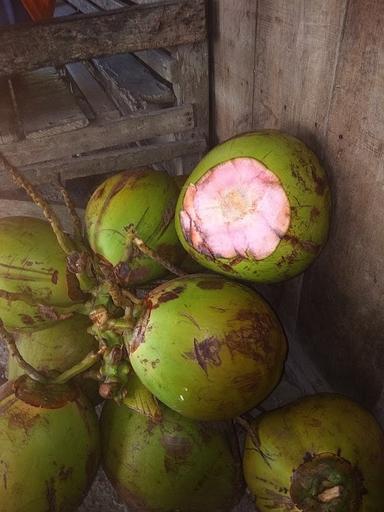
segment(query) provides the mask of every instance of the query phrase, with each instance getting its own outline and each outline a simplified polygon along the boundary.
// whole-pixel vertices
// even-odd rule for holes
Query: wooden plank
[[[13,106],[9,86],[8,79],[4,78],[0,78],[0,144],[4,144],[16,141],[18,139],[17,132],[17,126],[15,122],[16,116]]]
[[[65,180],[86,176],[102,174],[127,169],[151,165],[156,163],[169,161],[175,158],[203,151],[205,147],[205,141],[201,140],[196,140],[192,141],[186,141],[169,142],[165,144],[151,144],[141,147],[126,147],[110,150],[99,151],[77,158],[64,158],[59,160],[21,167],[21,169],[32,183],[45,183],[47,180],[54,179],[59,175]],[[7,190],[14,189],[15,185],[9,176],[4,173],[4,171],[0,171],[0,189]]]
[[[383,385],[384,363],[384,285],[382,263],[384,251],[383,210],[384,200],[384,111],[382,107],[384,94],[384,3],[380,0],[350,0],[340,52],[326,138],[325,153],[332,180],[334,201],[333,221],[330,239],[326,248],[316,264],[305,276],[299,319],[300,333],[306,345],[337,389],[359,400],[384,419],[384,389]]]
[[[190,130],[194,127],[193,110],[191,106],[186,105],[143,114],[133,114],[128,117],[113,122],[100,124],[94,123],[85,129],[60,134],[42,139],[36,139],[24,140],[17,143],[3,144],[0,151],[15,165],[20,166],[67,157],[99,149],[103,149],[153,137],[167,133]]]
[[[106,121],[116,120],[122,116],[111,99],[106,93],[102,86],[97,82],[87,68],[83,63],[73,63],[65,66],[66,71],[71,80],[75,83],[79,90],[90,106],[96,118]]]
[[[18,75],[12,81],[19,113],[26,138],[38,138],[78,129],[87,126],[90,122],[79,107],[74,97],[70,92],[62,79],[54,68],[44,68],[39,70]]]
[[[258,5],[256,43],[256,56],[253,110],[253,127],[282,129],[299,136],[315,150],[321,153],[327,126],[329,108],[340,40],[345,14],[347,0],[329,0],[325,2],[321,0],[285,2],[278,0],[259,0]]]
[[[139,51],[144,49],[192,43],[204,39],[206,35],[205,0],[182,0],[157,4],[129,7],[116,11],[96,13],[89,15],[69,16],[55,19],[49,22],[32,24],[22,24],[12,27],[4,27],[0,32],[0,75],[6,75],[51,65],[60,65],[74,61],[86,60],[92,57]]]
[[[194,137],[205,139],[208,147],[209,143],[209,70],[208,47],[207,40],[193,45],[183,46],[179,46],[175,49],[174,56],[176,63],[173,80],[173,88],[179,105],[186,103],[194,105],[196,128],[189,134],[177,134],[177,138],[185,140],[189,137],[192,141]],[[200,160],[203,153],[199,153],[183,158],[182,167],[179,171],[180,174],[186,174],[190,173]]]
[[[158,75],[170,83],[173,83],[174,79],[175,67],[177,65],[176,61],[173,56],[169,54],[166,50],[162,49],[144,50],[139,52],[135,52],[136,57],[138,58]]]
[[[14,216],[28,216],[38,218],[45,219],[41,209],[36,205],[29,201],[0,199],[0,218]],[[73,225],[71,219],[66,207],[63,205],[57,205],[53,204],[52,207],[59,217],[65,230],[72,233]],[[82,219],[84,216],[84,210],[77,208],[77,212]]]
[[[222,141],[238,133],[251,130],[252,126],[252,111],[254,86],[255,36],[258,3],[253,0],[213,0],[212,5],[212,25],[210,29],[213,45],[213,75],[214,79],[213,112],[213,124],[215,128],[215,136],[218,141]]]
[[[171,87],[165,85],[155,78],[149,70],[132,55],[125,54],[102,58],[93,60],[93,71],[98,80],[102,83],[105,88],[124,114],[141,110],[148,108],[157,108],[160,106],[171,106],[176,103],[176,99]]]

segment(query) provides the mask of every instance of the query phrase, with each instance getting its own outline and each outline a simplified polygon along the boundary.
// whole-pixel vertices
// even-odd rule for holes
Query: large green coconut
[[[13,334],[19,351],[24,360],[42,374],[53,375],[53,372],[62,373],[80,362],[90,352],[98,349],[98,341],[86,331],[91,325],[89,318],[82,315],[75,314],[70,318],[45,325],[38,329],[18,331]],[[98,402],[101,398],[98,393],[98,383],[91,379],[80,376],[77,381],[85,393],[94,402]],[[24,374],[24,370],[19,366],[15,359],[10,356],[8,363],[8,378],[12,380]]]
[[[42,306],[54,307],[55,311],[59,313],[78,308],[81,303],[86,299],[76,275],[67,270],[66,254],[60,247],[49,223],[39,219],[28,217],[9,217],[0,219],[0,316],[7,328],[11,329],[36,327],[49,320],[42,313]]]
[[[127,346],[134,371],[143,383],[158,399],[177,412],[190,418],[202,420],[221,420],[235,417],[260,403],[274,388],[281,376],[286,353],[286,340],[278,319],[267,303],[253,290],[217,275],[198,274],[172,280],[151,291],[146,299],[141,317],[132,336],[126,336]]]
[[[154,423],[146,417],[130,410],[126,407],[110,402],[104,406],[101,421],[102,443],[102,460],[104,468],[110,480],[130,510],[150,512],[230,512],[240,498],[243,488],[239,456],[233,441],[229,436],[234,434],[228,426],[220,426],[196,422],[185,418],[162,406],[162,421]]]
[[[358,405],[345,397],[328,394],[307,397],[284,407],[267,413],[255,420],[253,426],[254,436],[247,435],[243,464],[245,477],[249,488],[255,497],[257,510],[265,512],[380,512],[384,506],[384,434],[372,416]],[[257,446],[252,442],[256,436]]]
[[[174,212],[179,190],[173,179],[165,173],[147,169],[135,172],[129,171],[115,175],[104,182],[95,190],[87,205],[85,217],[85,221],[89,242],[94,252],[100,255],[116,268],[116,274],[123,284],[132,285],[141,284],[165,275],[167,271],[158,263],[138,251],[127,238],[126,228],[130,225],[134,227],[138,235],[149,247],[171,263],[178,263],[185,255],[179,243],[174,224]]]
[[[186,181],[179,198],[175,216],[177,233],[184,247],[200,264],[214,271],[238,278],[258,282],[276,282],[290,278],[305,270],[319,253],[327,238],[330,212],[330,194],[326,175],[314,153],[295,137],[273,131],[263,131],[241,135],[225,142],[212,149],[200,162]]]
[[[41,385],[22,376],[15,384],[7,383],[0,390],[0,512],[68,512],[75,511],[85,496],[93,480],[98,467],[100,446],[97,419],[95,412],[78,390],[69,386]]]

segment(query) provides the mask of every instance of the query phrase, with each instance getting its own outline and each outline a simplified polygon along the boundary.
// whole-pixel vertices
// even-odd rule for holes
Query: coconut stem
[[[318,500],[323,503],[328,503],[337,498],[340,497],[342,492],[343,488],[341,485],[337,485],[324,491],[317,496]]]
[[[101,358],[107,348],[103,347],[96,352],[91,352],[86,355],[80,362],[53,379],[50,383],[58,384],[62,384],[66,383],[74,377],[88,370]]]
[[[15,339],[12,334],[8,332],[5,328],[2,320],[0,318],[0,337],[6,342],[10,355],[15,359],[18,364],[25,372],[30,378],[36,381],[43,383],[47,383],[48,379],[41,374],[34,368],[24,360],[19,351],[17,347]]]
[[[71,239],[64,232],[59,219],[56,214],[36,188],[24,177],[16,167],[12,165],[2,153],[0,153],[0,160],[4,166],[6,171],[10,174],[15,184],[23,188],[27,193],[36,205],[42,209],[44,215],[50,224],[60,246],[67,255],[75,251],[75,247]]]
[[[82,223],[80,218],[77,212],[74,204],[68,192],[62,182],[59,175],[58,180],[58,187],[60,191],[68,211],[73,224],[74,233],[75,239],[77,239],[82,246],[84,242]]]
[[[139,250],[141,252],[161,265],[172,273],[178,276],[182,276],[186,275],[186,273],[168,261],[153,250],[149,247],[145,243],[142,239],[138,237],[136,231],[132,225],[131,225],[126,228],[127,234],[130,238],[132,242]]]

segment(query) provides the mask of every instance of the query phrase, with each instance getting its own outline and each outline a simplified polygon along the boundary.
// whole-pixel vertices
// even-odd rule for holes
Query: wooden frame
[[[4,43],[0,52],[0,150],[10,161],[24,170],[33,181],[42,183],[59,175],[63,180],[118,171],[124,168],[158,164],[174,174],[188,173],[201,157],[208,145],[209,121],[208,55],[205,0],[166,1],[148,4],[126,6],[119,0],[63,0],[59,7],[61,17],[47,23],[19,25],[0,29],[0,40]],[[0,167],[0,189],[13,189],[13,184]]]

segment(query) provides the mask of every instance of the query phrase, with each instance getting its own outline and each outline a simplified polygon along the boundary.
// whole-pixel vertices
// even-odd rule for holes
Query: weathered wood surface
[[[255,76],[252,126],[256,128],[267,128],[282,129],[297,135],[312,146],[318,153],[322,152],[326,132],[335,72],[346,7],[347,0],[313,0],[309,2],[305,0],[296,0],[292,2],[286,2],[279,0],[262,0],[258,2],[255,60]]]
[[[249,131],[252,127],[252,115],[253,103],[256,25],[257,19],[257,7],[258,3],[253,0],[213,0],[212,5],[212,25],[210,29],[213,43],[213,70],[214,86],[213,109],[213,121],[217,140],[222,141],[240,132]]]
[[[111,96],[124,114],[151,108],[168,107],[176,104],[176,99],[171,87],[166,85],[155,78],[149,70],[132,55],[125,54],[102,58],[92,60],[94,74]]]
[[[39,162],[62,158],[101,149],[122,145],[168,133],[181,132],[194,128],[193,110],[191,106],[187,105],[148,113],[134,114],[116,121],[107,123],[94,123],[84,129],[60,134],[40,139],[23,140],[17,143],[3,144],[1,150],[15,166],[24,166]]]
[[[59,174],[63,180],[86,176],[105,174],[111,172],[150,165],[160,162],[166,162],[191,154],[202,152],[206,146],[206,142],[202,140],[195,140],[191,141],[180,141],[161,143],[155,143],[137,147],[123,147],[119,149],[100,151],[84,155],[80,158],[72,157],[21,167],[21,169],[32,183],[43,183],[49,180],[56,180]],[[7,190],[16,188],[11,179],[4,171],[0,171],[0,189]]]
[[[41,209],[36,205],[29,201],[0,199],[0,218],[14,216],[26,216],[45,219]],[[64,229],[69,232],[72,232],[73,228],[73,224],[67,209],[64,205],[52,205],[53,210],[57,213],[62,223]],[[82,219],[84,215],[84,210],[80,209],[76,209],[77,212]]]
[[[299,322],[302,338],[330,379],[340,390],[353,396],[374,409],[384,422],[384,315],[384,283],[382,265],[384,250],[383,212],[384,204],[384,39],[383,35],[384,17],[384,3],[379,0],[350,0],[348,9],[333,92],[325,148],[326,160],[331,171],[334,199],[333,224],[329,243],[315,266],[307,273],[304,284]]]
[[[96,81],[84,63],[73,63],[65,65],[65,69],[71,81],[78,89],[81,93],[83,98],[89,105],[93,113],[93,117],[100,120],[109,121],[115,120],[120,118],[121,114],[112,100],[106,93],[102,86]]]
[[[14,141],[18,138],[16,125],[15,122],[15,113],[10,93],[9,82],[7,78],[2,77],[0,80],[0,144],[9,143]]]
[[[52,65],[59,65],[74,61],[85,60],[92,57],[139,51],[144,49],[192,43],[206,39],[205,0],[182,0],[155,4],[129,7],[115,11],[75,16],[62,17],[49,22],[36,24],[22,24],[18,26],[2,28],[0,32],[0,74],[5,75]]]
[[[54,68],[45,68],[35,71],[21,74],[12,79],[16,102],[24,134],[27,139],[48,136],[85,127],[90,123],[87,118],[77,104],[75,99],[62,79]]]

